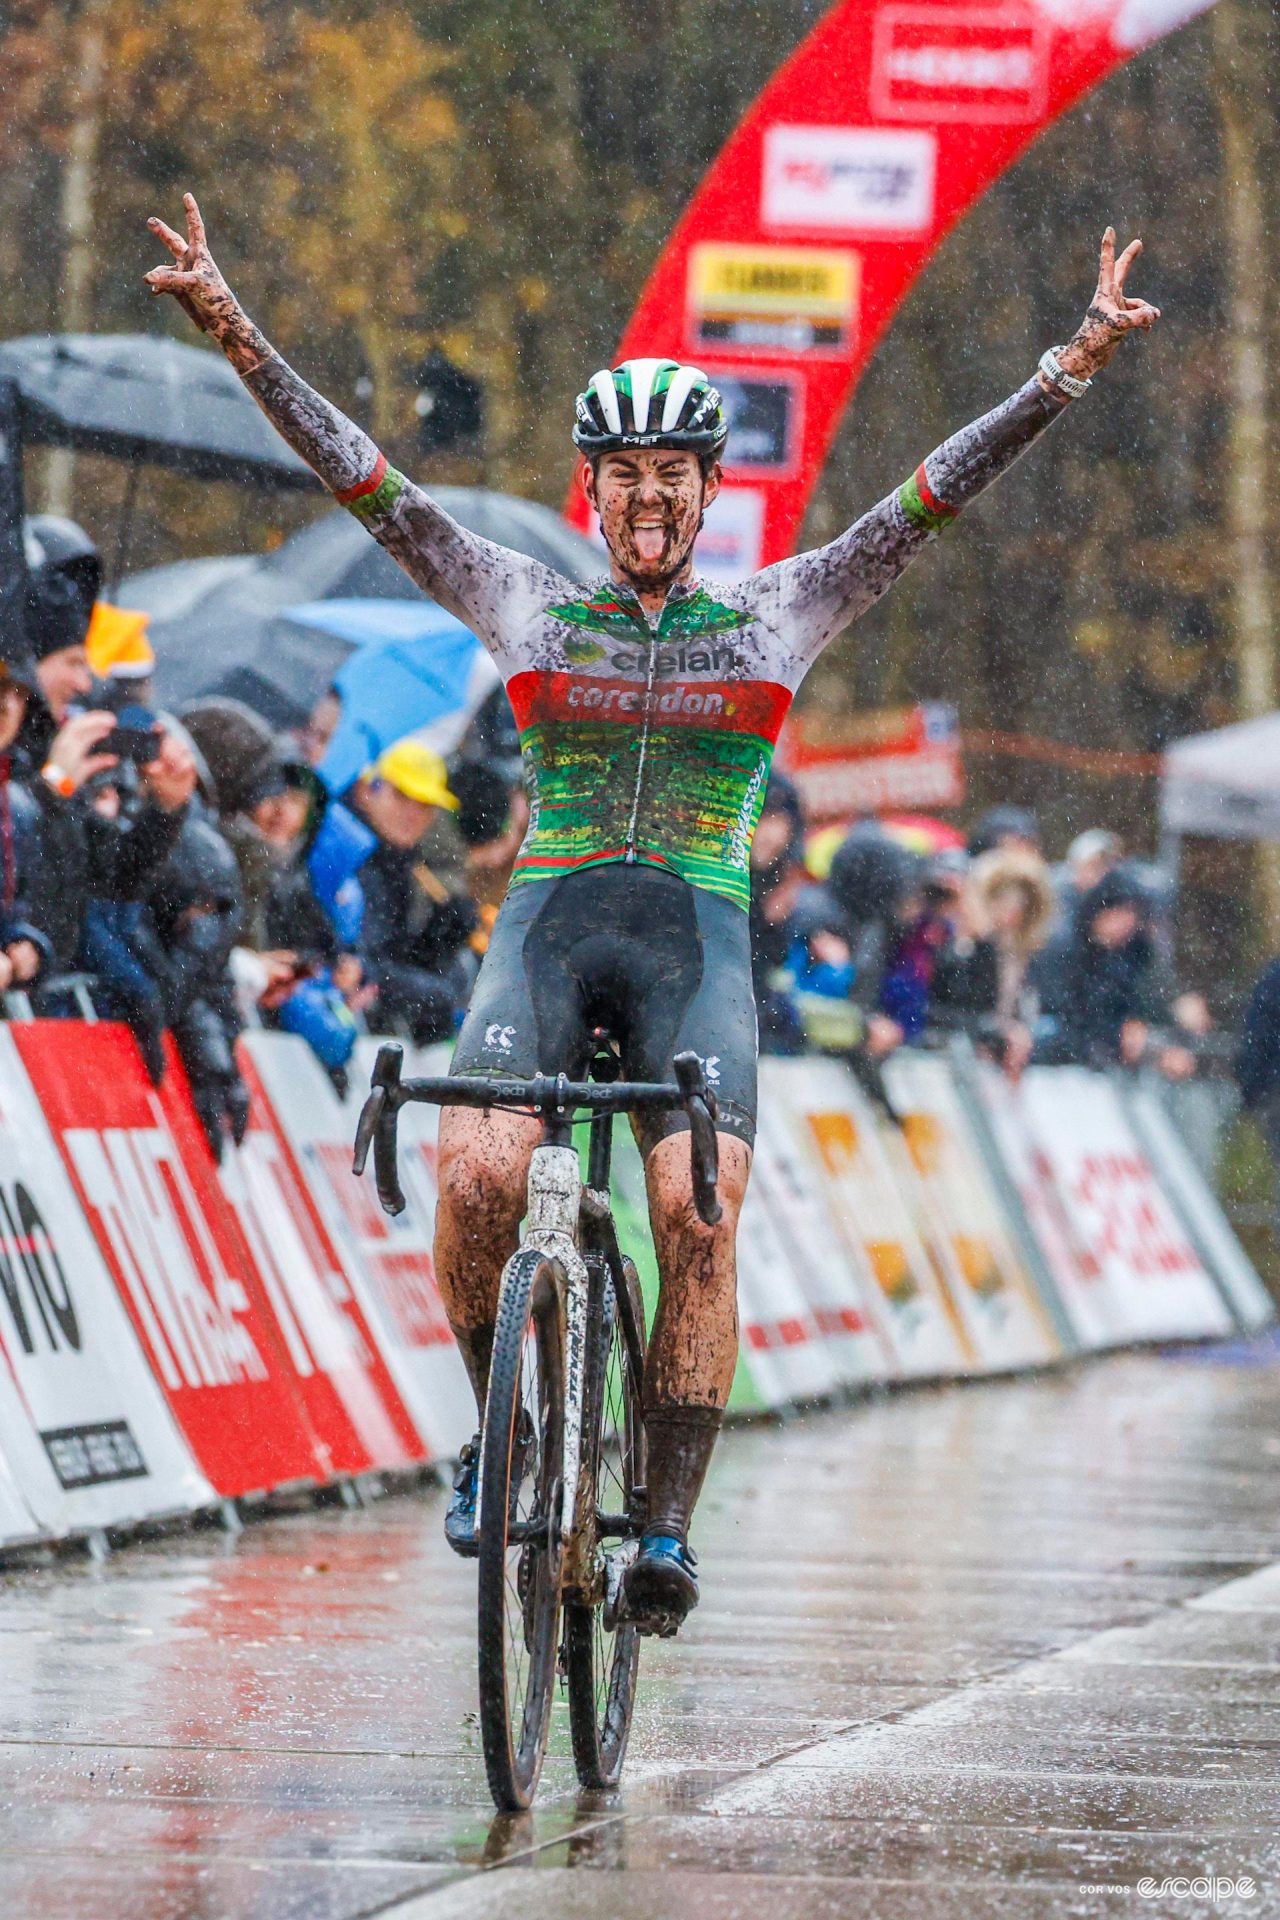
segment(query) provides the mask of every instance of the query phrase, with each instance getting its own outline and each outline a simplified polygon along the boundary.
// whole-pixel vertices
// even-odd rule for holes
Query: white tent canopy
[[[1280,711],[1253,720],[1180,740],[1168,749],[1164,758],[1160,804],[1162,829],[1169,836],[1200,835],[1249,840],[1280,839]]]

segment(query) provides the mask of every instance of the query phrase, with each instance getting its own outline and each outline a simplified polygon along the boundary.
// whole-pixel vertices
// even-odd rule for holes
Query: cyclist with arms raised
[[[609,574],[587,590],[529,559],[464,530],[416,484],[391,467],[370,438],[296,375],[242,310],[213,261],[195,199],[185,196],[186,239],[155,218],[149,224],[175,260],[146,276],[154,293],[171,293],[224,350],[275,427],[422,588],[478,634],[500,666],[520,729],[531,820],[457,1046],[453,1072],[583,1074],[597,1025],[618,1035],[628,1079],[670,1079],[673,1053],[690,1047],[703,1057],[719,1103],[721,1224],[707,1229],[693,1212],[684,1115],[663,1116],[641,1140],[661,1285],[644,1383],[648,1501],[647,1530],[625,1578],[623,1608],[642,1629],[672,1631],[698,1598],[688,1530],[730,1392],[738,1347],[734,1237],[750,1166],[756,1092],[756,1036],[748,941],[748,854],[780,725],[803,675],[827,643],[892,585],[916,554],[1083,393],[1129,331],[1152,327],[1159,311],[1124,292],[1137,241],[1116,260],[1113,230],[1104,236],[1097,292],[1080,329],[1014,395],[931,453],[910,478],[829,545],[771,566],[732,588],[699,583],[693,550],[704,512],[719,490],[727,427],[718,394],[698,369],[641,359],[596,374],[578,400],[573,437],[583,456],[582,483],[608,545]],[[514,1249],[539,1122],[516,1114],[449,1109],[441,1114],[436,1262],[441,1291],[482,1411],[502,1267]],[[445,1525],[452,1546],[474,1553],[475,1448],[465,1453]]]

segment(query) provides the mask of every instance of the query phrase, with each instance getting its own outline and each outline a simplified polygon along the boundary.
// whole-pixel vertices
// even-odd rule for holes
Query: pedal
[[[624,1542],[614,1551],[605,1555],[605,1592],[603,1602],[603,1623],[607,1632],[615,1632],[620,1624],[626,1624],[622,1614],[622,1585],[626,1571],[635,1559],[639,1550],[639,1540],[631,1539]]]

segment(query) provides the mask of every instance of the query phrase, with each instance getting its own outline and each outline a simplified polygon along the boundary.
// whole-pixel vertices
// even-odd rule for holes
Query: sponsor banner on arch
[[[760,462],[760,436],[732,431],[725,455],[730,497],[710,552],[720,578],[791,554],[844,409],[904,298],[953,228],[1055,120],[1133,53],[1208,8],[1208,0],[835,0],[767,82],[711,164],[656,261],[613,357],[674,357],[747,378],[792,379],[787,405],[795,426],[785,461]],[[579,488],[572,484],[564,511],[584,530],[593,519]],[[1008,371],[1010,389],[1029,374],[1044,340]],[[1078,268],[1083,288],[1093,264],[1082,236]],[[738,483],[748,474],[756,483],[747,497]]]
[[[13,1540],[39,1531],[56,1537],[212,1505],[216,1495],[174,1422],[104,1258],[86,1219],[23,1060],[20,1041],[36,1029],[0,1025],[0,1450],[8,1475],[0,1477],[0,1536]],[[83,1059],[76,1041],[85,1030],[69,1023],[50,1023],[73,1059]]]
[[[123,1026],[49,1021],[10,1028],[101,1256],[115,1283],[154,1375],[203,1473],[219,1495],[233,1496],[325,1479],[329,1462],[311,1428],[260,1278],[221,1191],[172,1049],[165,1096],[148,1082],[132,1037]],[[177,1138],[169,1114],[180,1114]]]

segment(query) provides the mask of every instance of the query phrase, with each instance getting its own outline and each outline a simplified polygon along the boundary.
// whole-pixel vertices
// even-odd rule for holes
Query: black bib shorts
[[[499,913],[455,1051],[451,1073],[531,1077],[540,1073],[583,1078],[593,1052],[593,1030],[603,1028],[619,1043],[625,1079],[669,1082],[675,1053],[690,1048],[702,1057],[719,1104],[719,1128],[752,1145],[755,1131],[757,1038],[747,914],[734,903],[652,865],[611,864],[574,871],[559,879],[524,883],[511,889]],[[688,1129],[684,1113],[645,1116],[641,1145],[646,1155],[659,1138]]]

